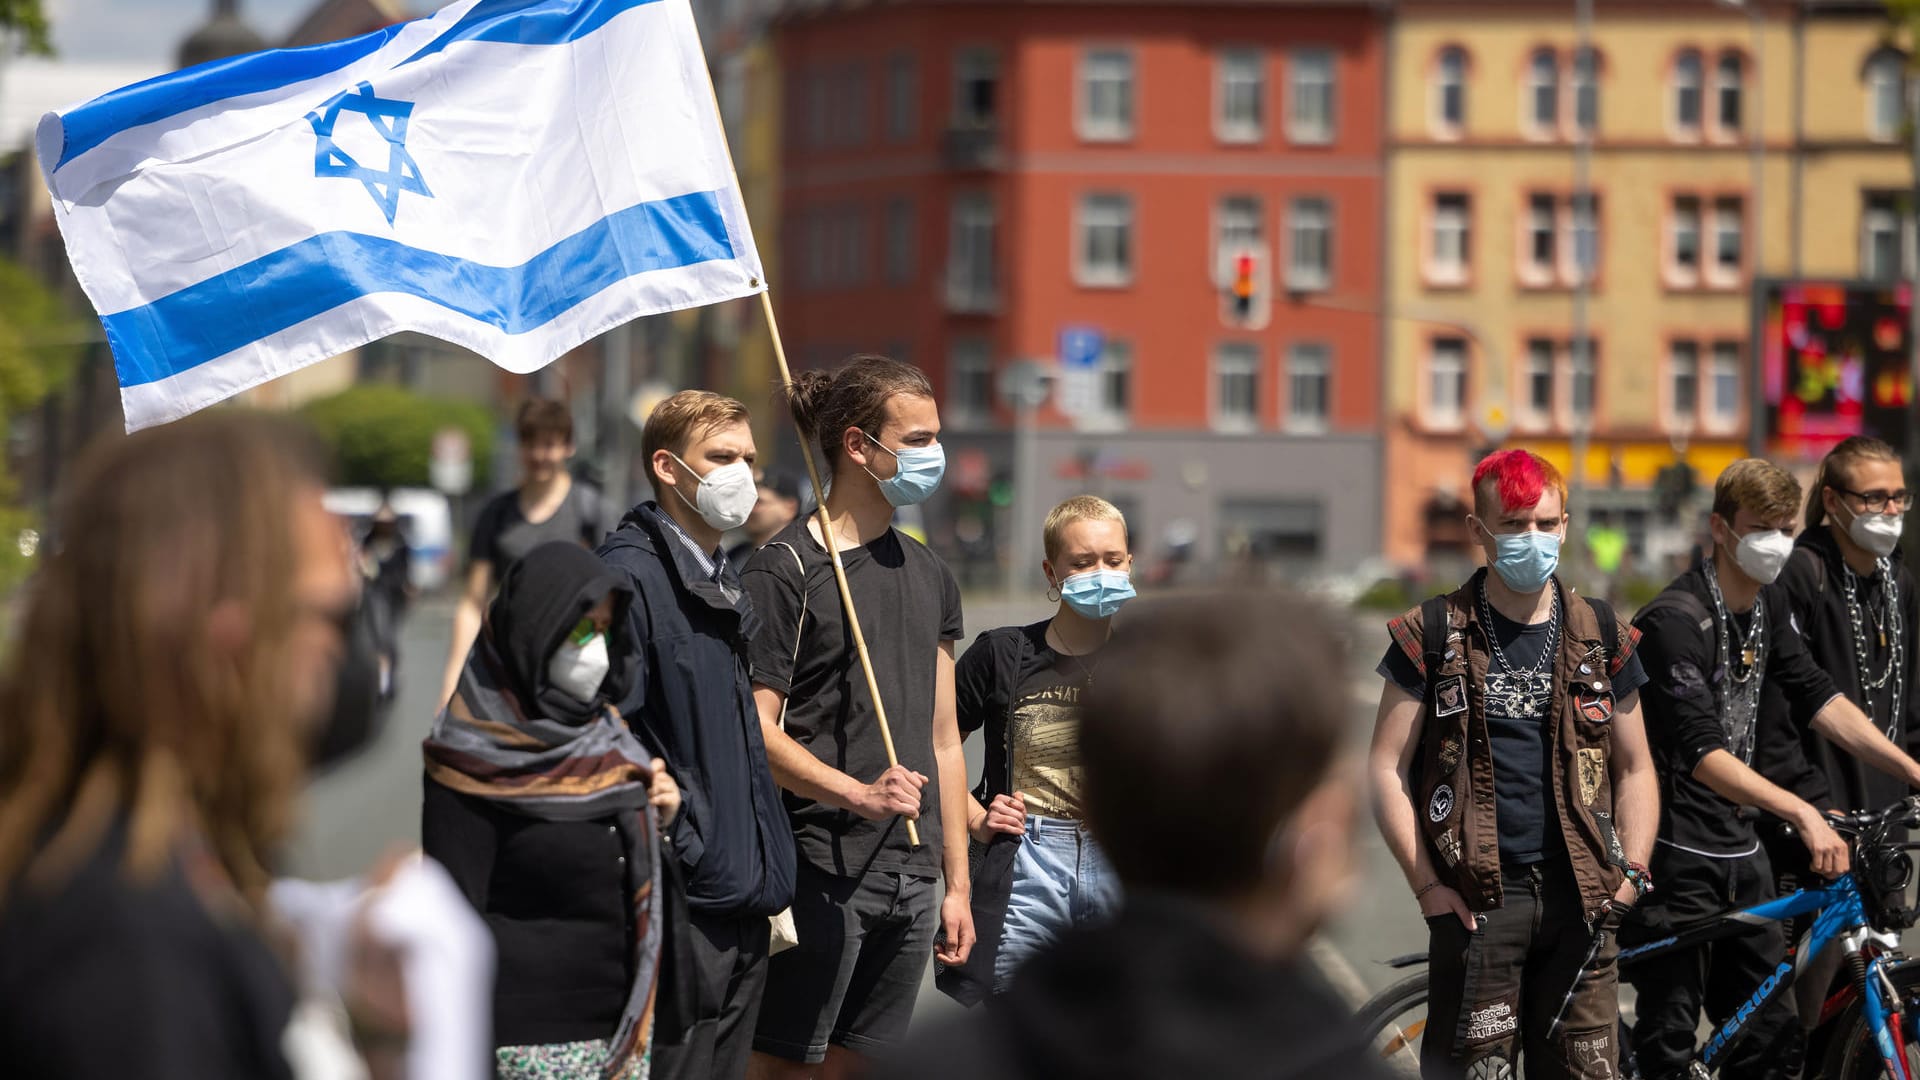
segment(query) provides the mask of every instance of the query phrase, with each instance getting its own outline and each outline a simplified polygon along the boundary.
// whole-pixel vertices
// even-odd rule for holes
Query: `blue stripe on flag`
[[[409,23],[401,23],[348,40],[305,48],[262,51],[204,64],[115,90],[61,115],[64,146],[56,169],[124,130],[206,107],[218,101],[268,91],[312,79],[346,67],[383,47]],[[401,64],[435,53],[457,40],[475,40],[530,45],[558,45],[582,38],[623,12],[658,0],[482,0],[451,28]]]
[[[315,236],[144,305],[102,318],[123,388],[170,378],[358,298],[379,293],[402,293],[425,299],[514,335],[538,328],[610,286],[636,274],[735,257],[721,211],[721,191],[695,193],[637,205],[612,214],[514,267],[501,267],[461,259],[361,233],[338,231]]]

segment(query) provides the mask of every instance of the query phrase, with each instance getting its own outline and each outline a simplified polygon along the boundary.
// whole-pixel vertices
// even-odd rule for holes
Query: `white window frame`
[[[1457,139],[1464,134],[1467,124],[1467,101],[1470,60],[1464,47],[1457,45],[1446,45],[1436,54],[1429,86],[1429,123],[1431,132],[1437,137],[1445,139]],[[1459,116],[1448,117],[1448,100],[1450,92],[1457,99]]]
[[[1131,195],[1115,192],[1089,192],[1081,195],[1076,202],[1073,235],[1073,262],[1075,283],[1083,287],[1098,288],[1123,288],[1133,284],[1137,259],[1135,201]],[[1091,243],[1094,229],[1115,230],[1119,237],[1117,263],[1096,263],[1091,256]]]
[[[1282,412],[1284,430],[1296,434],[1320,434],[1328,430],[1332,405],[1332,380],[1333,368],[1331,345],[1318,341],[1303,341],[1290,344],[1285,355],[1284,400]],[[1316,412],[1303,412],[1300,407],[1302,382],[1309,380],[1317,382],[1318,408]]]
[[[1707,83],[1704,54],[1698,49],[1689,47],[1680,51],[1675,58],[1672,72],[1669,121],[1670,130],[1675,138],[1688,141],[1699,139],[1704,126],[1706,111]],[[1694,116],[1691,120],[1687,119],[1685,106],[1690,93]]]
[[[1868,60],[1864,74],[1866,128],[1869,138],[1878,142],[1893,142],[1899,138],[1906,105],[1904,59],[1899,53],[1884,49],[1877,52]]]
[[[998,307],[997,248],[997,208],[990,193],[974,191],[954,194],[949,207],[949,244],[946,275],[948,309],[966,312],[991,311]]]
[[[1449,430],[1463,428],[1469,409],[1471,355],[1467,338],[1440,336],[1428,340],[1425,377],[1422,393],[1424,416],[1428,427]],[[1451,402],[1443,402],[1437,392],[1443,376],[1453,389]]]
[[[1137,87],[1137,66],[1133,52],[1125,48],[1103,46],[1083,49],[1080,54],[1076,79],[1075,129],[1080,140],[1090,142],[1112,142],[1131,140],[1135,134]],[[1112,115],[1095,114],[1096,83],[1109,86],[1114,108]]]
[[[1745,365],[1740,343],[1731,341],[1716,341],[1706,350],[1708,358],[1708,378],[1702,398],[1702,415],[1707,429],[1716,433],[1730,432],[1738,428],[1742,416],[1745,379]],[[1733,391],[1730,411],[1721,409],[1719,392],[1723,379],[1731,376]]]
[[[1559,369],[1559,346],[1551,337],[1528,337],[1522,344],[1521,357],[1520,395],[1516,403],[1516,425],[1524,430],[1537,432],[1550,430],[1554,425],[1562,381]],[[1543,405],[1536,397],[1536,384],[1543,375],[1546,381],[1546,399]]]
[[[1702,389],[1706,386],[1704,365],[1699,342],[1691,339],[1675,339],[1668,343],[1667,377],[1665,381],[1664,411],[1670,433],[1690,435],[1704,409]],[[1691,384],[1692,402],[1683,406],[1681,388],[1683,381]]]
[[[1258,195],[1235,194],[1221,197],[1214,206],[1213,253],[1214,278],[1217,288],[1228,289],[1233,285],[1238,255],[1249,252],[1255,256],[1257,266],[1265,260],[1267,251],[1264,200]]]
[[[1553,139],[1560,134],[1560,115],[1563,84],[1558,54],[1548,46],[1532,50],[1527,59],[1524,93],[1520,96],[1521,128],[1529,138],[1540,141]],[[1544,102],[1550,103],[1549,115],[1542,118],[1540,108],[1545,94]]]
[[[1266,54],[1255,48],[1236,47],[1222,50],[1214,58],[1214,131],[1216,139],[1224,143],[1247,144],[1260,142],[1265,136],[1267,97]],[[1245,92],[1251,87],[1252,116],[1231,116],[1235,90]]]
[[[1597,137],[1601,116],[1601,57],[1597,48],[1590,45],[1583,52],[1577,47],[1571,55],[1567,80],[1569,103],[1567,122],[1569,134],[1574,137],[1585,135],[1589,138]],[[1583,96],[1592,100],[1592,116],[1589,120],[1582,117]],[[1589,61],[1583,68],[1583,57]]]
[[[1704,199],[1693,193],[1674,193],[1668,208],[1666,248],[1666,269],[1668,281],[1674,285],[1691,286],[1699,282],[1707,253],[1706,212]],[[1692,242],[1692,265],[1682,262],[1683,237],[1690,235]]]
[[[920,85],[918,59],[913,53],[895,53],[887,59],[886,137],[889,142],[897,144],[911,141],[917,136],[920,116]]]
[[[1526,284],[1537,286],[1550,284],[1557,278],[1563,249],[1559,219],[1559,199],[1549,192],[1526,192],[1522,207],[1524,219],[1518,232],[1521,248],[1517,262],[1519,275]],[[1541,262],[1536,255],[1536,239],[1545,235],[1551,249],[1546,260]]]
[[[1286,125],[1288,142],[1298,145],[1327,145],[1335,140],[1338,124],[1338,79],[1337,56],[1330,48],[1296,48],[1287,55]]]
[[[1902,213],[1896,195],[1890,192],[1868,192],[1863,195],[1860,234],[1860,277],[1865,280],[1892,282],[1904,280],[1913,257],[1913,226],[1911,215]],[[1892,267],[1878,267],[1875,252],[1874,237],[1877,232],[1893,236],[1894,255]],[[1877,222],[1885,228],[1875,228]]]
[[[949,346],[949,382],[946,417],[957,428],[977,428],[990,426],[994,418],[994,369],[991,343],[985,337],[956,337]],[[981,400],[975,401],[970,389],[984,389]]]
[[[1739,283],[1744,277],[1750,256],[1745,217],[1746,213],[1745,200],[1738,196],[1719,196],[1712,201],[1711,246],[1711,260],[1703,265],[1703,270],[1717,287],[1730,287]],[[1735,264],[1730,268],[1723,265],[1722,255],[1730,237],[1736,256]]]
[[[1473,199],[1470,192],[1459,190],[1440,190],[1432,193],[1427,234],[1427,254],[1425,276],[1430,284],[1454,286],[1465,284],[1471,276]],[[1457,216],[1453,211],[1453,204],[1457,204]]]
[[[1565,410],[1564,427],[1570,431],[1578,429],[1582,423],[1591,431],[1597,409],[1597,396],[1599,388],[1597,361],[1598,344],[1593,338],[1587,337],[1584,357],[1577,339],[1569,339],[1565,347]],[[1580,407],[1579,397],[1584,384],[1587,400],[1584,412]]]
[[[1746,58],[1736,50],[1724,50],[1717,56],[1713,70],[1713,92],[1711,122],[1717,138],[1730,141],[1739,138],[1747,126],[1749,101],[1746,92]],[[1724,115],[1726,96],[1730,91],[1734,97],[1736,118],[1732,126],[1726,123]],[[1732,66],[1729,79],[1729,62]]]
[[[970,45],[960,47],[954,53],[952,114],[951,123],[956,128],[976,131],[997,128],[1002,105],[1000,86],[1000,58],[997,50],[987,46]],[[976,82],[988,82],[994,86],[992,108],[984,115],[973,113],[967,89]]]
[[[1210,395],[1212,427],[1217,431],[1232,433],[1247,433],[1259,430],[1259,420],[1261,352],[1258,344],[1242,341],[1221,342],[1214,347],[1209,369],[1211,378]],[[1228,414],[1225,410],[1224,380],[1230,376],[1248,378],[1251,385],[1245,401],[1250,414]]]
[[[1588,212],[1583,216],[1579,196],[1570,195],[1560,203],[1563,232],[1559,254],[1561,261],[1560,272],[1563,282],[1570,285],[1579,283],[1583,273],[1589,283],[1598,279],[1604,262],[1604,253],[1601,247],[1601,198],[1597,191],[1589,190],[1586,197]],[[1583,236],[1591,238],[1591,266],[1584,266],[1582,256]]]
[[[1103,342],[1100,355],[1094,369],[1096,382],[1092,415],[1081,418],[1081,430],[1123,431],[1131,418],[1135,368],[1133,344],[1126,340],[1108,339]],[[1110,393],[1116,374],[1124,379],[1125,392],[1117,404]]]
[[[1333,201],[1325,196],[1299,196],[1289,200],[1287,211],[1287,252],[1286,285],[1289,292],[1299,293],[1321,291],[1331,287],[1334,273],[1335,213]],[[1303,261],[1303,235],[1316,228],[1320,236],[1319,249],[1321,265],[1316,266]],[[1316,215],[1319,219],[1317,226],[1308,220]]]

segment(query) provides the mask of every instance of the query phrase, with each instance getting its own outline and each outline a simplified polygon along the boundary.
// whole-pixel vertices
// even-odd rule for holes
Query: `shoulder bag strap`
[[[796,549],[784,541],[767,545],[785,548],[793,558],[799,575],[798,586],[801,609],[800,617],[796,625],[795,642],[791,660],[792,668],[789,675],[789,693],[783,696],[780,723],[781,730],[785,730],[786,711],[791,700],[791,680],[797,669],[797,661],[803,639],[804,621],[807,614],[807,603],[808,599],[804,565]]]

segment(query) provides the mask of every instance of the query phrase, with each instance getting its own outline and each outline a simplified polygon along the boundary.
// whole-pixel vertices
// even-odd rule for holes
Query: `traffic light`
[[[1230,256],[1224,269],[1222,322],[1227,326],[1251,329],[1264,328],[1268,318],[1268,293],[1266,268],[1259,253],[1252,251],[1242,251]]]
[[[1235,259],[1235,274],[1232,290],[1235,319],[1243,323],[1251,316],[1254,287],[1254,258],[1248,254],[1242,254]]]

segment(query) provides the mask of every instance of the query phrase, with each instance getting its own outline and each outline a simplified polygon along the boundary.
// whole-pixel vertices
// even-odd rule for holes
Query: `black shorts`
[[[799,944],[771,958],[753,1049],[796,1062],[817,1063],[824,1060],[830,1042],[869,1056],[902,1040],[907,1030],[938,931],[938,882],[891,872],[872,872],[855,879],[826,874],[802,859],[798,867],[792,908]]]

